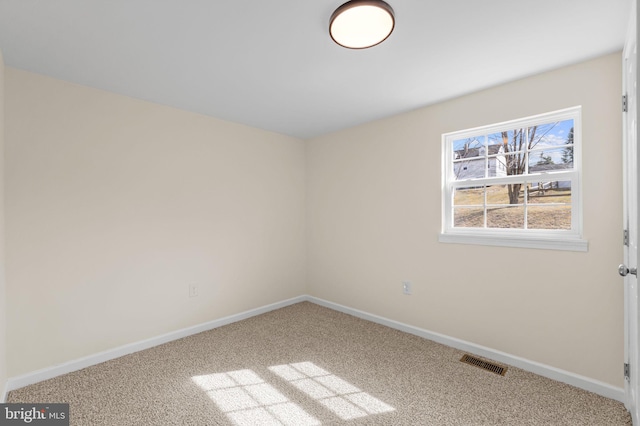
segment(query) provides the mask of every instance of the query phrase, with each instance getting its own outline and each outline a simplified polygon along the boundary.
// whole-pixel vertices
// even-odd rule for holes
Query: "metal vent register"
[[[472,356],[467,354],[465,354],[460,361],[483,369],[494,373],[499,375],[504,376],[507,370],[507,367],[500,366],[496,364],[489,362],[483,360]]]

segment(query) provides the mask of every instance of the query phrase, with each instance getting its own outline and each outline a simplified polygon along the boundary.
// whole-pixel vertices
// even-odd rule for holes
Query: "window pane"
[[[479,158],[465,159],[461,160],[454,163],[454,172],[455,180],[461,180],[479,178],[485,178],[485,171],[486,159],[483,157]]]
[[[548,205],[540,204],[533,206],[529,206],[527,210],[527,220],[529,229],[546,229],[569,230],[571,229],[571,205]]]
[[[507,164],[506,157],[502,148],[502,146],[492,146],[497,147],[495,154],[489,156],[487,164],[487,177],[502,177],[507,176]],[[491,145],[488,151],[493,151]]]
[[[484,228],[484,209],[481,207],[454,207],[454,227],[473,227]]]
[[[472,188],[459,188],[455,190],[454,194],[454,198],[453,202],[454,206],[484,206],[484,197],[485,187],[474,187]]]
[[[484,228],[484,202],[486,187],[471,187],[469,188],[460,188],[455,190],[454,195],[454,210],[453,227],[473,227]]]
[[[488,139],[496,143],[500,142],[506,153],[526,152],[526,138],[525,129],[521,128],[516,128],[514,129],[506,130],[502,132],[495,133],[488,136]]]
[[[461,180],[478,178],[482,178],[486,177],[486,149],[484,143],[484,136],[456,140],[453,144],[454,174],[456,180]]]
[[[530,152],[529,159],[529,172],[534,173],[548,171],[573,169],[573,147],[571,147],[542,150],[535,150]]]
[[[574,145],[573,134],[574,119],[569,119],[567,120],[548,123],[535,126],[529,128],[529,134],[530,144],[529,149],[546,150],[563,147],[566,145]]]
[[[522,195],[519,196],[517,195],[520,189],[521,185],[496,185],[487,187],[487,204],[499,205],[512,204],[517,204],[523,201]]]
[[[571,193],[571,181],[552,181],[548,182],[537,182],[528,184],[527,188],[528,194],[528,204],[547,204],[551,203],[560,204],[571,204],[572,200]]]
[[[506,175],[521,175],[525,174],[526,158],[526,153],[518,152],[519,153],[507,154],[505,155],[506,169]]]
[[[497,207],[487,207],[487,227],[492,228],[524,229],[524,206],[520,205],[513,205],[515,206]]]
[[[487,188],[487,227],[492,228],[516,228],[520,229],[524,228],[524,208],[522,204],[524,197],[522,184],[513,184],[509,185],[492,186]]]
[[[487,143],[489,147],[494,146],[504,146],[505,142],[502,132],[498,132],[500,133],[495,133],[487,135]],[[509,136],[507,134],[507,140]]]
[[[453,159],[455,160],[482,157],[485,155],[484,142],[484,136],[477,137],[456,140],[453,143]]]

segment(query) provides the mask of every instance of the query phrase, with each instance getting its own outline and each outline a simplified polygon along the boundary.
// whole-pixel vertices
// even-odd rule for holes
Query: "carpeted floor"
[[[459,362],[464,352],[310,303],[303,302],[213,330],[179,340],[10,392],[7,402],[70,402],[71,425],[345,425],[630,425],[630,416],[621,403],[512,367],[502,376]]]

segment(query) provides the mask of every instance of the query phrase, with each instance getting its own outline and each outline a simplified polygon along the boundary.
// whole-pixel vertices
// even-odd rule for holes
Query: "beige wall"
[[[621,55],[617,53],[580,64],[549,72],[429,107],[310,140],[307,146],[307,286],[311,295],[484,346],[622,387],[623,341],[623,286],[615,267],[622,260],[621,233]],[[583,160],[584,236],[589,242],[588,253],[448,244],[438,242],[441,219],[441,133],[448,132],[547,112],[577,105],[583,106]],[[401,281],[413,282],[413,296],[402,295]]]
[[[11,377],[285,299],[305,294],[305,146],[300,140],[44,77],[7,67],[6,72],[6,183],[8,338],[8,372]],[[199,285],[199,297],[188,298],[188,284]]]
[[[0,380],[84,356],[305,293],[549,365],[622,387],[621,366],[623,360],[622,283],[614,271],[621,258],[621,171],[620,54],[614,54],[305,142],[290,138],[9,68],[5,71],[6,170],[6,271],[8,372],[1,370],[4,347],[0,347]],[[437,241],[440,224],[440,134],[576,105],[583,105],[584,233],[590,249],[585,253],[442,244]],[[413,282],[413,296],[402,295],[401,281]],[[189,299],[187,288],[190,283],[199,285],[199,297]]]
[[[6,321],[5,270],[4,243],[5,243],[4,226],[4,149],[4,135],[5,131],[4,120],[4,75],[5,69],[1,50],[0,52],[0,402],[4,397],[4,390],[7,377],[6,358],[7,353],[6,330]]]

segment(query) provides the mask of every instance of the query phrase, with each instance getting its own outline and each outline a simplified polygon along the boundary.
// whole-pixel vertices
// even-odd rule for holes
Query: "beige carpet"
[[[307,302],[303,302],[272,312],[127,356],[10,392],[7,402],[69,402],[73,425],[410,425],[631,425],[630,416],[621,403],[511,367],[504,377],[460,362],[462,352],[424,339],[344,314]]]

